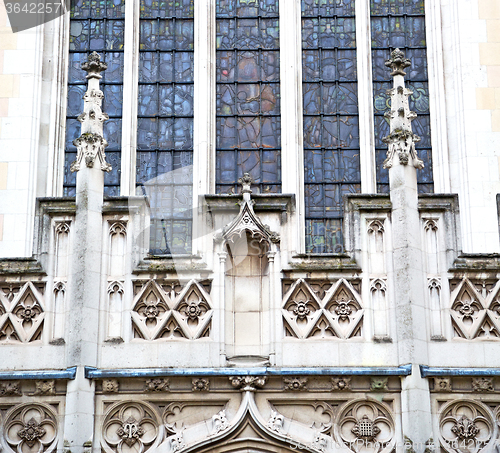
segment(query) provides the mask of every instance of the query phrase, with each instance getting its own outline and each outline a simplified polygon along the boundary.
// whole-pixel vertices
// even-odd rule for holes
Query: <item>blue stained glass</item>
[[[144,186],[140,189],[149,199],[152,214],[151,239],[151,252],[156,254],[191,253],[193,121],[193,56],[194,42],[193,17],[194,5],[193,0],[141,0],[138,111],[137,146],[137,184]]]
[[[217,93],[216,112],[217,118],[216,191],[232,193],[240,189],[236,180],[247,171],[255,179],[255,192],[279,192],[281,183],[280,160],[281,135],[280,114],[280,89],[278,0],[216,0],[217,58],[216,72],[217,82]]]
[[[388,173],[381,166],[387,152],[387,145],[382,142],[382,138],[389,134],[389,123],[382,115],[390,109],[389,97],[385,91],[392,86],[392,78],[385,64],[393,48],[398,47],[404,51],[407,58],[411,60],[412,66],[406,69],[406,86],[414,92],[409,99],[410,109],[416,112],[418,116],[412,123],[413,131],[421,137],[421,141],[415,144],[419,156],[424,160],[425,170],[418,170],[417,177],[420,192],[433,189],[432,179],[431,142],[429,112],[429,99],[427,67],[424,4],[423,0],[408,1],[402,0],[371,0],[371,26],[374,104],[375,122],[375,138],[377,173],[377,191],[384,193],[388,193]]]
[[[354,2],[337,0],[302,0],[302,20],[304,140],[305,196],[306,218],[306,253],[337,253],[342,251],[343,194],[360,192],[359,129],[358,120],[357,79],[355,39]]]
[[[68,78],[68,95],[66,133],[66,154],[72,156],[70,161],[74,160],[73,154],[76,149],[72,142],[80,135],[81,126],[76,118],[83,110],[83,103],[82,96],[87,88],[86,72],[81,69],[81,64],[86,60],[89,53],[93,51],[99,52],[103,61],[107,63],[108,69],[103,72],[100,84],[104,97],[102,108],[104,113],[109,115],[110,119],[104,123],[104,136],[109,145],[106,149],[107,159],[113,168],[112,172],[105,176],[105,195],[119,195],[119,183],[121,136],[121,124],[123,89],[123,75],[124,17],[125,5],[124,0],[71,0]],[[74,194],[75,175],[70,175],[69,165],[65,165],[64,193],[69,196]]]

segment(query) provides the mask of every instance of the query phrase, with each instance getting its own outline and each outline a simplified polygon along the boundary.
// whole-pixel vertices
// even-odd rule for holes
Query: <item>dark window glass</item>
[[[418,116],[412,123],[413,132],[422,138],[416,145],[418,156],[424,161],[425,167],[417,172],[418,188],[420,193],[433,193],[433,185],[428,83],[426,48],[424,5],[424,0],[371,0],[371,29],[372,47],[375,137],[377,180],[377,192],[386,194],[389,190],[388,170],[381,167],[386,157],[387,145],[382,142],[382,138],[389,134],[389,120],[382,115],[390,109],[389,97],[385,92],[392,87],[392,78],[385,62],[394,48],[400,48],[411,61],[413,65],[406,69],[406,86],[414,92],[409,99],[410,109],[416,112]]]
[[[76,157],[76,148],[72,141],[80,136],[81,128],[77,117],[83,110],[83,95],[86,90],[86,72],[81,69],[81,65],[91,51],[97,51],[101,56],[101,60],[107,63],[108,69],[102,73],[103,77],[100,82],[104,97],[102,110],[110,116],[104,124],[104,136],[109,144],[105,150],[107,160],[112,166],[112,171],[104,175],[104,195],[109,196],[120,195],[120,162],[122,122],[124,22],[125,0],[71,0],[68,84],[68,97],[66,127],[65,166],[63,192],[65,196],[75,196],[76,174],[70,172],[70,166]]]
[[[360,176],[358,112],[354,0],[302,0],[303,100],[306,231],[306,253],[337,253],[343,250],[342,224],[343,220],[343,198],[345,194],[360,192],[361,187]]]
[[[217,98],[216,189],[217,193],[236,193],[239,189],[237,181],[245,172],[249,172],[255,181],[254,192],[268,193],[281,191],[281,147],[279,61],[279,21],[278,0],[216,0],[217,50],[217,82],[216,86]]]
[[[191,252],[192,227],[192,175],[193,153],[193,57],[194,41],[193,0],[140,0],[140,40],[137,137],[137,179],[138,191],[148,197],[151,209],[151,254],[187,254]]]

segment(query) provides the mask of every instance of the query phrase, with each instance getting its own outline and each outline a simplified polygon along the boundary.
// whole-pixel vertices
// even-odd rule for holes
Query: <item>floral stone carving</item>
[[[368,400],[357,400],[346,404],[338,414],[335,428],[335,432],[339,442],[343,442],[350,450],[356,453],[361,449],[365,451],[390,452],[394,449],[395,441],[395,424],[390,409],[383,404],[376,401]]]
[[[212,433],[217,434],[229,428],[229,423],[226,417],[225,411],[224,409],[212,416],[213,429]]]
[[[165,339],[178,339],[182,338],[193,339],[209,336],[212,313],[209,295],[203,287],[195,281],[190,282],[178,292],[174,290],[176,284],[162,285],[151,279],[140,289],[134,300],[132,314],[134,337],[148,340]],[[173,291],[168,291],[163,286],[171,286]]]
[[[32,453],[33,451],[40,452],[49,453],[55,449],[57,445],[57,416],[51,406],[38,403],[32,404],[24,404],[13,409],[7,414],[5,425],[5,438],[10,447],[11,447],[19,453]]]
[[[105,415],[102,431],[101,445],[106,452],[111,453],[129,451],[132,449],[141,453],[157,446],[163,435],[164,428],[159,421],[158,415],[153,407],[146,403],[140,402],[122,402],[114,405],[110,408]]]
[[[299,278],[289,289],[283,299],[282,311],[285,328],[285,335],[303,339],[313,337],[319,338],[330,337],[335,337],[344,339],[359,336],[361,332],[363,312],[360,297],[348,281],[342,279],[331,285],[327,291],[319,293],[312,288],[307,281]]]
[[[493,378],[490,378],[479,377],[475,378],[472,378],[472,387],[474,391],[479,392],[493,392],[494,390],[493,382]]]
[[[306,386],[308,381],[307,377],[294,377],[290,378],[283,378],[284,385],[286,390],[297,391],[306,390],[307,388]]]
[[[351,390],[351,378],[347,378],[342,377],[338,378],[331,378],[332,387],[332,391],[346,391]]]
[[[493,440],[493,434],[497,431],[492,414],[490,412],[489,408],[481,403],[473,401],[460,401],[456,402],[452,402],[443,408],[440,417],[440,438],[442,447],[449,452],[474,453],[487,446],[488,443]]]
[[[209,379],[203,378],[196,378],[192,380],[192,390],[195,391],[209,391],[210,383]]]
[[[232,386],[239,389],[243,388],[245,390],[253,390],[257,388],[263,388],[267,380],[267,376],[234,376],[229,378]]]

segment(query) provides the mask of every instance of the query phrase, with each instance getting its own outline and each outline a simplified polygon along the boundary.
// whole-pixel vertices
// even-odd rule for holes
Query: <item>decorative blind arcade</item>
[[[420,193],[433,193],[433,187],[430,120],[425,28],[424,0],[371,0],[371,24],[373,81],[375,124],[376,169],[377,173],[377,192],[382,193],[388,192],[389,184],[387,169],[383,169],[382,165],[386,157],[387,145],[381,139],[389,134],[389,120],[383,117],[384,113],[390,109],[389,100],[386,90],[392,87],[392,80],[387,69],[384,64],[391,50],[398,47],[405,52],[406,57],[411,59],[412,65],[406,69],[407,87],[413,91],[413,95],[409,98],[410,109],[416,112],[418,116],[412,123],[413,130],[422,140],[416,144],[418,154],[425,164],[424,169],[417,172],[418,187]]]
[[[120,162],[123,89],[123,76],[124,58],[123,54],[125,5],[124,0],[72,0],[70,14],[69,60],[65,158],[63,192],[64,196],[75,196],[76,174],[70,172],[70,166],[76,157],[76,148],[73,144],[73,140],[79,137],[81,130],[81,125],[77,118],[82,111],[82,99],[86,89],[85,71],[81,70],[81,63],[87,59],[88,54],[92,51],[96,51],[101,54],[101,60],[107,63],[108,68],[104,73],[101,82],[101,89],[104,94],[103,111],[109,115],[109,119],[104,124],[104,135],[109,144],[106,150],[107,161],[112,165],[112,171],[105,174],[105,183],[104,194],[108,196],[120,195],[119,191],[120,179]]]
[[[306,253],[337,253],[343,251],[342,223],[343,219],[343,194],[361,192],[357,87],[354,0],[302,0],[302,17],[304,146],[306,229]]]
[[[246,172],[250,173],[255,182],[254,190],[258,192],[281,192],[281,149],[279,62],[279,19],[278,0],[217,0],[216,5],[217,47],[217,67],[216,71],[217,89],[217,97],[216,192],[221,193],[235,193],[238,189],[237,180]]]
[[[151,252],[155,254],[185,254],[191,252],[192,226],[192,191],[193,129],[194,9],[193,0],[140,0],[140,37],[137,147],[137,184],[142,192],[148,196],[151,208]]]

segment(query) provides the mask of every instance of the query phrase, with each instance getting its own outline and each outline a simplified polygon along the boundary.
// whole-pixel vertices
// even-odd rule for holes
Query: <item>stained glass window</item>
[[[354,0],[302,0],[302,51],[304,144],[306,231],[306,253],[337,253],[343,251],[342,221],[343,217],[343,194],[361,192],[357,87]]]
[[[139,192],[148,196],[151,209],[151,252],[155,254],[186,254],[191,252],[192,222],[192,175],[193,153],[193,89],[194,9],[193,0],[140,0],[140,38],[137,141],[137,183]]]
[[[254,192],[281,192],[281,153],[279,39],[279,19],[278,0],[216,0],[216,25],[217,29],[216,46],[216,81],[217,98],[216,189],[217,193],[234,193],[238,191],[237,179],[246,172],[250,173],[255,182]]]
[[[386,157],[387,145],[382,142],[382,137],[389,135],[389,121],[382,115],[390,109],[389,97],[385,91],[392,87],[392,77],[384,63],[389,57],[391,51],[395,48],[399,48],[404,51],[407,58],[411,59],[412,65],[406,69],[406,74],[407,87],[414,92],[409,99],[410,109],[416,112],[418,116],[412,123],[413,132],[422,138],[416,145],[417,153],[424,162],[425,168],[417,172],[418,188],[420,193],[433,193],[433,185],[429,105],[429,90],[427,66],[424,5],[424,0],[371,0],[371,29],[372,47],[375,137],[377,179],[377,191],[386,194],[389,190],[388,170],[381,167]]]
[[[112,171],[105,174],[104,194],[108,196],[120,195],[120,159],[122,124],[123,72],[124,22],[125,0],[71,0],[70,21],[68,86],[68,97],[66,127],[65,168],[63,190],[64,196],[75,196],[76,174],[71,172],[69,167],[76,157],[76,148],[72,141],[80,136],[81,125],[77,118],[83,110],[83,96],[86,90],[86,72],[81,69],[81,63],[86,61],[89,52],[96,51],[101,55],[101,59],[109,65],[101,80],[101,89],[104,93],[103,110],[110,117],[104,124],[104,135],[109,144],[105,151],[107,160],[112,166]]]

